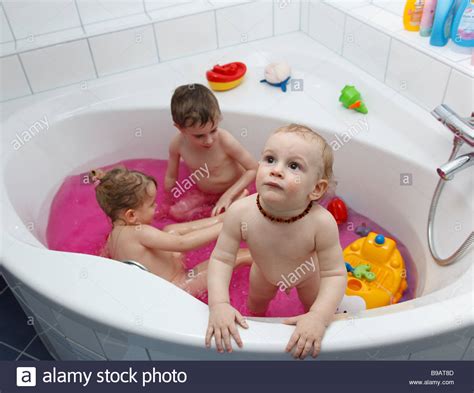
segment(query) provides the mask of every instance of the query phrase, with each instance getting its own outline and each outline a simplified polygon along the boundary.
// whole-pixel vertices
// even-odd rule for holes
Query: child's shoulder
[[[134,232],[132,236],[134,240],[144,245],[151,244],[157,239],[161,237],[164,232],[157,228],[151,225],[140,224],[132,228],[131,228],[129,232]]]
[[[224,128],[220,127],[218,127],[219,134],[220,132],[221,134],[227,136],[225,137],[232,136],[230,132]]]
[[[312,209],[311,210],[311,216],[317,228],[321,228],[321,226],[332,226],[337,225],[337,224],[333,216],[327,209],[320,205],[315,203]]]
[[[183,138],[183,136],[181,132],[178,132],[172,139],[169,146],[169,151],[172,153],[178,153],[180,150],[181,145]]]
[[[150,230],[148,225],[138,224],[140,225],[133,225],[115,226],[112,230],[108,237],[107,242],[107,246],[109,249],[114,248],[119,244],[128,244],[126,245],[135,244],[141,242],[144,237],[150,236]]]
[[[152,226],[152,225],[143,224],[139,224],[133,227],[129,227],[129,232],[133,232],[134,235],[138,238],[140,238],[144,236],[156,235],[157,233],[161,233],[162,231],[157,228]]]
[[[332,214],[326,209],[318,204],[312,209],[312,230],[314,231],[314,235],[318,238],[320,244],[325,244],[337,240],[339,235],[339,229],[336,221]]]
[[[237,159],[242,159],[242,158],[246,151],[244,147],[241,142],[228,131],[224,129],[219,128],[220,136],[220,144],[223,149],[230,155]]]
[[[219,127],[218,130],[219,128],[220,137],[224,145],[225,144],[226,145],[231,144],[237,142],[236,138],[227,130],[223,128]]]
[[[227,210],[226,215],[227,215],[235,217],[242,217],[244,214],[248,212],[250,207],[256,204],[256,194],[253,194],[246,197],[237,200],[232,203]]]

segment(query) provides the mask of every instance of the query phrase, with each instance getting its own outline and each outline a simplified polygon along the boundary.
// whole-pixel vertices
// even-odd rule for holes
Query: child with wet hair
[[[120,261],[144,266],[148,271],[164,279],[173,283],[193,295],[198,295],[205,291],[207,286],[207,261],[201,263],[192,269],[187,270],[184,264],[184,252],[196,249],[216,239],[222,227],[222,215],[187,223],[167,225],[162,231],[151,225],[155,215],[156,206],[157,183],[154,178],[140,172],[123,168],[115,168],[106,172],[99,170],[91,171],[90,176],[95,185],[96,198],[101,208],[110,219],[112,224],[112,230],[108,237],[105,252],[110,258]],[[238,264],[251,262],[248,250],[238,250]]]
[[[220,195],[212,211],[213,217],[227,210],[232,202],[243,196],[249,195],[246,189],[254,180],[258,164],[248,151],[227,131],[218,126],[222,118],[218,102],[213,93],[206,87],[200,84],[191,84],[178,87],[173,94],[171,102],[171,109],[174,125],[179,131],[170,144],[168,165],[165,180],[165,191],[173,193],[179,173],[179,164],[181,157],[191,172],[199,190],[208,194]],[[187,203],[185,208],[190,209],[204,202],[196,197],[196,203]]]
[[[214,335],[218,352],[232,351],[231,336],[241,348],[242,342],[236,324],[248,328],[243,316],[230,305],[228,289],[239,245],[242,240],[246,241],[254,262],[251,267],[249,280],[248,309],[253,315],[264,316],[270,302],[279,291],[286,291],[296,287],[297,294],[305,309],[305,314],[286,319],[283,323],[297,325],[286,347],[286,351],[293,351],[293,357],[304,358],[310,354],[315,357],[319,354],[322,338],[344,296],[346,286],[347,274],[339,239],[338,225],[332,215],[317,202],[323,197],[333,180],[333,150],[321,136],[309,128],[298,124],[291,124],[276,130],[266,142],[259,165],[256,178],[257,193],[233,203],[226,213],[222,230],[210,259],[208,276],[209,320],[205,341],[208,348]]]

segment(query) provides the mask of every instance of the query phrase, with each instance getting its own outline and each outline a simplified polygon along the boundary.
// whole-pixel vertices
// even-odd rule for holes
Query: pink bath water
[[[94,186],[87,181],[87,173],[66,178],[53,200],[47,230],[47,241],[50,249],[55,250],[99,255],[104,245],[111,226],[108,219],[96,202]],[[102,169],[107,169],[120,165],[154,176],[158,182],[157,202],[158,206],[157,212],[153,225],[160,229],[169,224],[178,222],[170,217],[170,207],[178,202],[181,207],[186,205],[186,200],[200,199],[200,203],[189,218],[196,219],[209,216],[217,197],[200,193],[195,186],[176,199],[165,194],[162,186],[167,164],[166,160],[146,159],[122,161]],[[344,248],[359,237],[353,230],[364,223],[373,231],[382,234],[395,240],[406,264],[408,288],[400,301],[405,301],[414,297],[416,285],[416,273],[415,266],[405,246],[387,231],[373,221],[348,208],[348,221],[352,226],[344,224],[339,225],[341,246]],[[244,266],[234,271],[230,287],[230,302],[244,315],[249,315],[246,305],[248,286],[249,266]],[[304,312],[303,307],[299,301],[295,289],[289,295],[278,290],[276,298],[271,302],[266,316],[273,317],[295,316]],[[215,245],[214,242],[198,250],[187,253],[186,262],[188,269],[208,259]],[[187,168],[181,163],[179,181],[184,180],[189,174]],[[207,293],[199,299],[207,303]],[[347,205],[350,206],[350,201],[346,200]]]

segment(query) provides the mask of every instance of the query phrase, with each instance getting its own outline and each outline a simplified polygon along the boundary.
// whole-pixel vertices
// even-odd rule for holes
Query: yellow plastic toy
[[[373,232],[370,232],[367,237],[363,237],[355,241],[345,248],[343,253],[349,271],[346,295],[351,296],[360,296],[365,300],[367,309],[375,308],[397,303],[400,299],[407,286],[405,264],[394,240]]]
[[[217,91],[224,91],[232,89],[239,85],[242,82],[247,69],[245,64],[241,62],[234,62],[229,64],[221,65],[216,65],[210,70],[206,71],[206,77],[210,86],[212,90]]]

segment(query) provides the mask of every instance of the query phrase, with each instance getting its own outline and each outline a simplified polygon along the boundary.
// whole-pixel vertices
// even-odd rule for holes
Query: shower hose
[[[437,252],[434,243],[433,236],[434,219],[440,196],[446,181],[440,178],[434,192],[429,212],[427,230],[429,250],[433,258],[438,265],[443,266],[450,265],[466,253],[474,241],[474,232],[472,231],[466,239],[452,255],[446,258],[441,258]],[[451,161],[456,155],[463,142],[455,137],[453,143],[452,151],[448,161]]]

